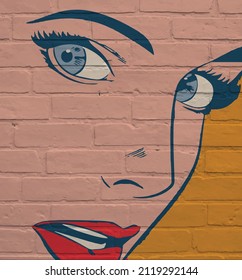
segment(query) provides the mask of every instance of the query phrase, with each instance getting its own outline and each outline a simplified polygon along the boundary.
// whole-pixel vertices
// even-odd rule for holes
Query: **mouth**
[[[122,228],[116,224],[111,222],[95,221],[46,221],[34,225],[33,228],[40,237],[46,248],[55,259],[66,260],[106,260],[104,259],[118,260],[121,256],[124,244],[133,237],[140,231],[140,227],[135,225],[130,226],[126,228]]]

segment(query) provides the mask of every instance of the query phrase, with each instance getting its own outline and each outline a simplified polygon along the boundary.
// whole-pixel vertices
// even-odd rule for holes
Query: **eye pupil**
[[[68,50],[63,51],[61,55],[61,59],[66,63],[68,63],[73,59],[73,55],[70,49],[66,49]]]

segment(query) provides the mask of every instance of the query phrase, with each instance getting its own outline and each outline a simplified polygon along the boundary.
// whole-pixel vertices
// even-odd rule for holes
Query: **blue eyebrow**
[[[29,24],[36,23],[53,20],[62,19],[77,19],[89,21],[98,23],[108,27],[124,35],[144,48],[151,53],[154,54],[154,51],[152,46],[149,40],[142,34],[138,31],[126,24],[122,22],[108,16],[95,12],[84,10],[65,10],[67,11],[63,11],[42,17],[28,22]]]

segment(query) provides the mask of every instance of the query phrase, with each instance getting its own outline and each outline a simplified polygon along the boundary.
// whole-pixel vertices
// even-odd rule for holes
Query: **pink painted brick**
[[[36,123],[34,124],[27,124],[19,125],[15,127],[15,143],[17,147],[79,147],[88,147],[92,144],[93,140],[93,134],[92,129],[90,125],[74,124],[40,124]]]
[[[117,69],[116,74],[116,78],[112,85],[109,85],[109,92],[131,92],[138,91],[142,93],[174,93],[176,88],[179,81],[186,73],[186,71],[176,70],[153,70],[147,69],[127,70]]]
[[[146,150],[147,156],[142,158],[132,157],[126,157],[126,170],[131,173],[153,173],[170,174],[171,171],[170,166],[170,153],[167,149],[165,150]],[[186,173],[190,171],[191,166],[194,161],[194,151],[187,149],[181,149],[175,152],[176,168],[176,173]]]
[[[51,219],[50,218],[50,204],[49,206],[45,205],[27,204],[29,205],[19,204],[7,204],[3,205],[0,205],[0,224],[6,226],[27,226],[31,227],[35,224],[42,221]]]
[[[73,35],[76,34],[81,36],[85,36],[88,38],[92,38],[91,27],[91,23],[87,21],[73,20],[70,19],[66,20],[57,20],[50,22],[52,23],[45,22],[34,24],[28,24],[28,22],[36,19],[42,16],[29,16],[17,15],[13,17],[13,38],[20,40],[31,40],[31,36],[33,36],[35,32],[39,31],[42,35],[44,30],[47,34],[53,31],[58,32],[62,32],[66,33],[68,32]],[[41,53],[39,56],[41,57]]]
[[[114,17],[118,20],[124,23],[129,25],[135,29],[140,32],[150,40],[153,39],[165,39],[170,38],[170,25],[168,17],[154,16],[146,16],[142,15],[138,16],[132,16],[134,15],[130,16]],[[114,40],[119,39],[119,40],[124,39],[129,40],[128,38],[114,30],[106,27],[99,24],[93,24],[93,39],[110,39]]]
[[[60,178],[56,177],[52,178],[43,178],[39,177],[37,178],[32,177],[28,178],[23,178],[23,199],[27,201],[59,201],[63,200],[72,201],[79,201],[94,200],[97,198],[100,186],[101,179],[93,178],[82,178],[74,177],[76,178],[66,177]],[[38,191],[36,195],[36,190]]]
[[[193,12],[198,13],[207,13],[209,12],[213,2],[213,0],[206,0],[202,1],[198,0],[178,0],[174,1],[166,0],[141,0],[140,5],[140,7],[141,11],[150,12],[176,12],[189,13]]]
[[[173,20],[173,33],[175,38],[192,39],[227,39],[225,40],[232,39],[242,39],[242,35],[240,27],[242,24],[242,18],[177,18]]]
[[[122,171],[122,167],[124,162],[124,155],[122,152],[114,151],[95,151],[92,150],[88,151],[53,151],[47,153],[47,167],[48,173],[85,173],[119,173]]]
[[[17,66],[25,67],[30,66],[30,67],[39,66],[44,66],[48,67],[44,60],[42,55],[36,51],[32,51],[35,47],[33,43],[3,43],[1,44],[0,45],[0,64],[3,68],[3,66],[9,67],[10,66],[16,67]]]
[[[21,195],[21,182],[20,178],[4,177],[0,177],[0,200],[3,201],[15,201],[20,199]]]
[[[0,132],[1,130],[0,139],[0,147],[9,147],[13,142],[13,137],[14,129],[12,125],[10,124],[4,123],[0,123]]]
[[[107,0],[103,2],[98,1],[94,1],[90,2],[89,0],[82,0],[81,3],[77,0],[70,0],[67,2],[64,0],[59,0],[59,8],[62,9],[78,9],[94,11],[108,13],[118,13],[133,12],[137,11],[139,5],[139,1],[137,0],[131,0],[133,1],[125,0]]]
[[[228,1],[224,0],[218,0],[219,9],[220,13],[227,13],[229,14],[242,13],[242,9],[241,2],[237,0],[232,0]]]
[[[1,69],[0,72],[0,92],[5,93],[25,93],[30,91],[31,89],[31,75],[28,71],[20,69],[21,70],[13,70]],[[0,60],[4,60],[1,57]],[[13,81],[15,82],[13,84],[12,80]]]
[[[171,112],[172,104],[174,101],[174,96],[149,96],[145,97],[136,97],[133,99],[132,106],[132,118],[136,120],[169,120],[171,116]],[[191,115],[189,111],[187,109],[187,112],[183,110],[182,114],[177,113],[177,118],[181,118],[181,114],[182,115],[182,119],[187,119],[187,120],[191,119]],[[200,118],[198,114],[195,114],[192,119]],[[179,111],[180,107],[178,110]]]
[[[147,51],[139,46],[133,43],[133,59],[132,63],[137,66],[186,66],[184,67],[191,66],[198,66],[208,61],[209,59],[209,51],[208,44],[204,44],[178,43],[156,43],[152,43],[155,53],[153,56],[147,55]]]
[[[128,172],[135,173],[159,173],[170,174],[171,171],[169,161],[170,163],[170,152],[168,151],[159,151],[161,150],[156,151],[152,150],[147,150],[146,148],[146,152],[147,156],[142,158],[134,157],[127,157],[126,160],[126,169]]]
[[[39,13],[50,12],[51,10],[50,1],[48,0],[36,1],[38,0],[26,0],[23,2],[14,1],[10,0],[2,0],[0,4],[0,9],[1,13],[29,13],[27,12]]]
[[[115,146],[120,145],[120,146],[125,145],[169,145],[169,126],[164,124],[156,125],[146,125],[138,127],[139,126],[135,127],[131,125],[125,124],[105,124],[101,125],[97,125],[95,128],[95,145]]]
[[[34,151],[26,151],[12,150],[10,151],[0,151],[0,172],[24,172],[28,173],[35,172],[41,172],[42,170],[41,164],[40,161],[38,154]]]
[[[50,99],[47,97],[27,97],[23,96],[19,97],[14,96],[8,97],[4,96],[0,96],[0,119],[48,119],[50,114],[49,109],[50,111]]]
[[[0,39],[7,39],[11,38],[12,34],[11,21],[11,19],[7,17],[1,17],[0,20]]]
[[[129,98],[115,96],[117,97],[96,96],[92,97],[76,96],[58,96],[52,97],[52,108],[53,116],[57,118],[62,118],[67,119],[71,118],[86,119],[128,119],[131,115],[131,103]]]
[[[71,81],[57,73],[51,69],[43,69],[37,70],[37,69],[33,71],[33,88],[35,92],[40,93],[77,93],[75,94],[82,93],[94,93],[98,95],[99,92],[106,92],[107,88],[110,83],[111,82],[100,82],[95,85],[86,84],[82,84]]]
[[[77,220],[91,220],[110,221],[114,221],[117,219],[120,226],[130,226],[129,217],[129,206],[124,204],[96,204],[74,204],[54,204],[52,207],[52,214],[51,219]],[[87,210],[88,207],[88,212]]]
[[[34,249],[34,233],[32,229],[7,229],[1,228],[0,231],[0,253],[4,252],[11,253],[11,252],[16,253],[25,253],[32,252]]]

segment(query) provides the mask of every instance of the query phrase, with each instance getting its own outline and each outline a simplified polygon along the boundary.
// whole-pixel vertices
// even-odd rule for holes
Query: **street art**
[[[178,198],[190,180],[197,164],[202,143],[202,136],[205,117],[212,110],[224,108],[234,102],[238,97],[241,90],[241,72],[237,73],[234,77],[228,76],[224,70],[228,64],[242,62],[242,47],[231,51],[216,59],[190,70],[174,87],[174,93],[167,95],[169,106],[166,111],[168,123],[161,133],[150,127],[150,133],[160,137],[160,149],[154,153],[147,147],[143,145],[133,151],[127,151],[124,145],[133,139],[120,140],[112,137],[117,145],[116,149],[125,150],[125,160],[129,161],[131,166],[140,166],[140,173],[152,170],[150,165],[145,165],[144,160],[153,158],[153,170],[162,169],[167,176],[148,175],[142,180],[142,176],[136,177],[124,172],[115,176],[107,170],[113,165],[111,161],[99,176],[101,187],[113,197],[109,205],[116,205],[116,201],[120,198],[131,209],[133,214],[125,222],[123,216],[127,215],[127,212],[114,213],[110,220],[110,210],[102,213],[96,204],[95,220],[87,204],[84,212],[79,213],[81,219],[63,219],[47,221],[41,221],[33,226],[49,253],[56,259],[127,259],[131,253],[148,235],[152,229],[169,210]],[[48,67],[63,78],[75,83],[86,84],[90,86],[102,84],[108,84],[110,90],[115,89],[115,83],[118,78],[111,64],[102,51],[106,51],[121,63],[126,64],[126,58],[108,46],[78,34],[53,31],[49,33],[37,30],[32,36],[32,41],[40,50]],[[27,22],[33,26],[38,23],[51,22],[60,19],[66,20],[71,19],[89,21],[103,25],[125,36],[146,51],[148,59],[156,56],[156,52],[148,38],[150,34],[144,34],[130,26],[107,15],[81,10],[72,10],[55,13]],[[190,141],[193,148],[192,153],[187,153],[180,154],[177,147],[184,137],[184,130],[189,129],[189,124],[181,129],[178,120],[188,115],[191,119],[196,118],[196,126],[192,132],[194,137]],[[140,203],[149,207],[150,211],[141,207]],[[119,161],[119,157],[115,157],[112,161]],[[113,135],[103,135],[104,140],[105,138]],[[115,128],[113,132],[115,138]],[[105,151],[105,147],[100,151]]]
[[[242,49],[239,48],[189,71],[180,81],[176,87],[174,94],[171,98],[169,138],[169,155],[165,157],[169,165],[169,171],[170,177],[167,184],[157,182],[151,177],[149,182],[136,181],[126,176],[115,181],[106,178],[105,174],[99,174],[104,187],[114,191],[117,186],[131,186],[138,189],[133,197],[138,203],[147,200],[150,208],[156,201],[156,206],[150,215],[143,217],[149,225],[148,228],[142,228],[136,220],[141,220],[134,215],[128,227],[121,227],[117,217],[111,221],[100,215],[96,206],[97,220],[89,219],[88,208],[85,213],[80,213],[80,220],[59,220],[39,222],[33,227],[42,240],[50,254],[56,259],[126,259],[129,255],[146,237],[152,229],[169,210],[185,188],[191,177],[197,164],[201,147],[204,121],[205,116],[215,109],[220,109],[228,106],[237,99],[240,92],[241,72],[232,79],[228,78],[220,69],[216,71],[216,65],[241,62]],[[32,37],[33,42],[38,46],[48,66],[58,74],[74,82],[92,85],[98,83],[111,82],[115,83],[116,77],[111,65],[102,53],[101,49],[107,50],[121,62],[125,64],[127,60],[114,50],[103,44],[79,35],[52,32],[48,34],[44,32],[43,34],[37,30]],[[71,18],[78,20],[92,21],[109,27],[129,38],[147,51],[147,55],[156,55],[150,42],[145,35],[122,22],[105,15],[88,11],[76,10],[72,11],[65,11],[46,16],[32,21],[27,24]],[[186,114],[188,110],[198,118],[198,129],[189,131],[195,148],[192,162],[186,175],[180,176],[177,171],[178,167],[176,146],[179,141],[179,134],[176,130],[177,115]],[[150,153],[143,147],[135,151],[128,153],[126,157],[137,157],[141,160]],[[129,197],[129,191],[126,187],[124,191]],[[157,210],[157,198],[161,206]],[[137,215],[142,217],[142,208]],[[183,160],[187,160],[185,155]]]

